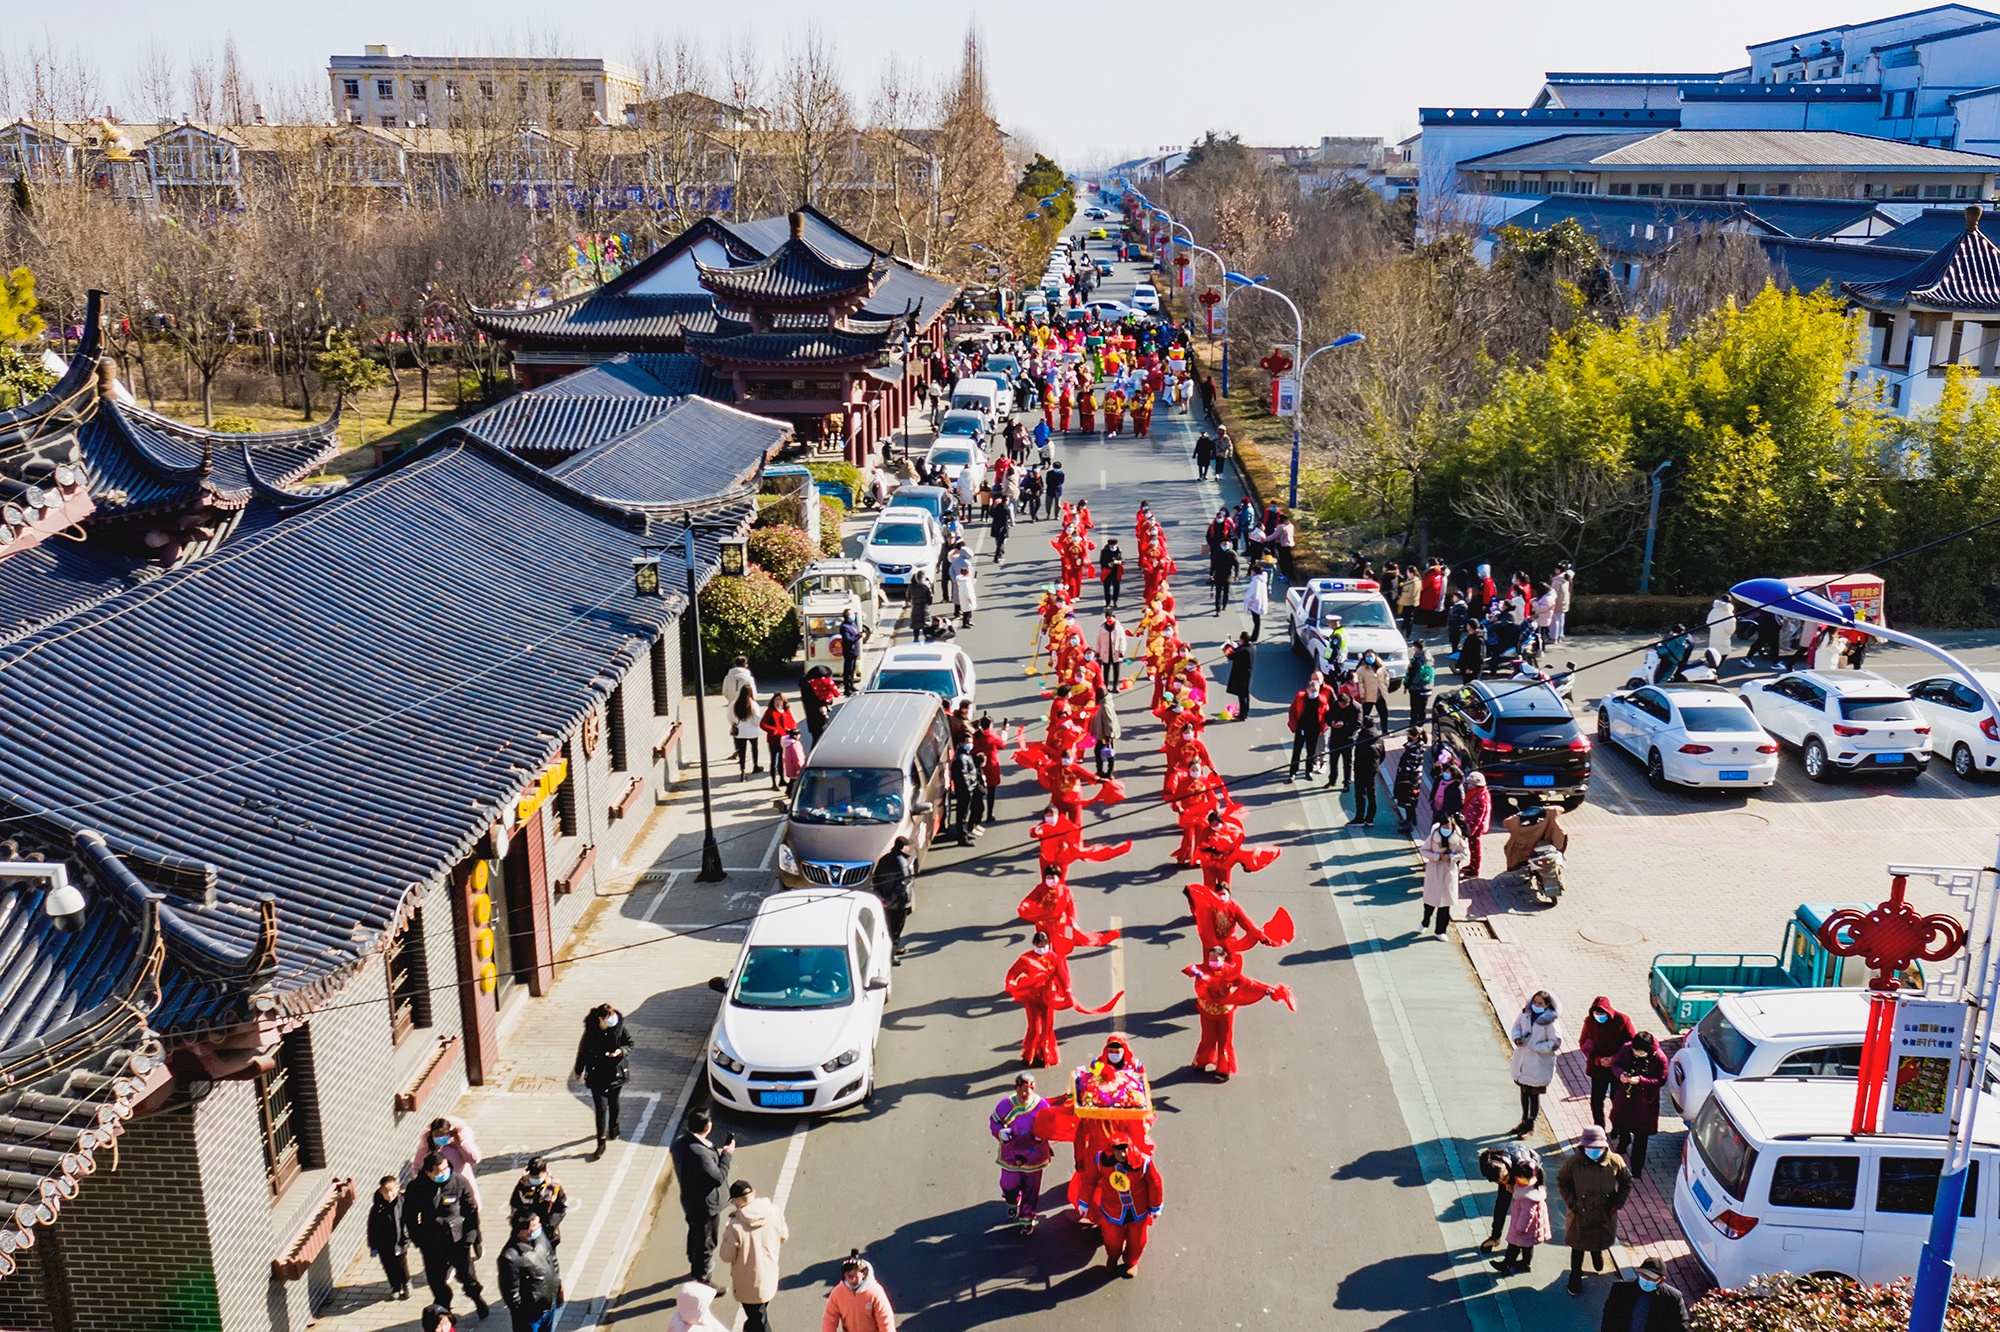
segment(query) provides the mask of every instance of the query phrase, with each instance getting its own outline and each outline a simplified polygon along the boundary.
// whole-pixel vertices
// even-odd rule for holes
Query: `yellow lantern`
[[[490,994],[495,992],[497,988],[497,969],[490,961],[480,967],[478,974],[478,983],[482,992]]]
[[[470,911],[472,922],[476,927],[484,928],[490,925],[493,917],[493,906],[491,896],[482,892],[471,898]]]

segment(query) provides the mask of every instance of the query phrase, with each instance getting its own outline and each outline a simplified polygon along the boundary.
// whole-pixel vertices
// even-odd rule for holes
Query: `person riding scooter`
[[[1658,662],[1652,682],[1656,684],[1672,681],[1680,676],[1692,653],[1693,643],[1684,626],[1677,623],[1657,647]]]
[[[1546,845],[1561,853],[1567,850],[1570,838],[1560,823],[1561,807],[1554,804],[1524,809],[1507,817],[1502,824],[1508,836],[1504,849],[1505,868],[1510,871],[1521,869],[1532,859],[1538,847]]]

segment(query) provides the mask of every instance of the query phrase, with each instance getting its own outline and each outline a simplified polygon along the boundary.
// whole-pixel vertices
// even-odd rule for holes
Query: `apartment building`
[[[391,128],[522,122],[561,125],[615,124],[624,121],[626,108],[641,102],[641,83],[635,70],[600,59],[561,57],[479,57],[406,55],[387,45],[368,45],[361,56],[332,56],[327,69],[333,118],[341,122]]]

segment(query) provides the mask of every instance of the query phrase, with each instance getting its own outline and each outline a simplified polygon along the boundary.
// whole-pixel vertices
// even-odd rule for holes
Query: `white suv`
[[[1761,726],[1774,738],[1799,749],[1807,776],[1816,781],[1828,781],[1837,770],[1894,773],[1913,780],[1925,770],[1930,757],[1930,727],[1903,688],[1869,672],[1842,673],[1806,671],[1745,682],[1742,695]]]
[[[1692,1120],[1719,1082],[1773,1076],[1857,1078],[1861,1044],[1867,1020],[1868,993],[1865,989],[1819,987],[1752,991],[1724,995],[1691,1032],[1670,1062],[1667,1087],[1673,1106],[1684,1119]]]

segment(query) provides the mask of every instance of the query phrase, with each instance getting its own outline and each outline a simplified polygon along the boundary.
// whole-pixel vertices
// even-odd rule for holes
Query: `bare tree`
[[[1615,468],[1577,460],[1534,473],[1510,471],[1468,486],[1457,496],[1454,508],[1464,517],[1506,541],[1527,550],[1553,553],[1573,562],[1587,550],[1609,545],[1600,559],[1630,548],[1642,527],[1641,516],[1647,508],[1647,487],[1639,472],[1629,467]]]
[[[1686,335],[1704,315],[1731,300],[1746,303],[1774,279],[1773,267],[1762,246],[1752,235],[1704,227],[1677,242],[1650,271],[1639,302],[1639,312],[1647,315],[1668,314],[1674,338]]]
[[[781,133],[775,144],[777,183],[793,204],[821,203],[851,182],[855,134],[853,109],[831,40],[815,25],[808,27],[788,44],[776,97],[776,127]]]
[[[159,123],[169,121],[176,115],[178,74],[173,58],[157,39],[150,39],[126,78],[126,98],[137,121]]]

